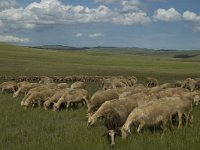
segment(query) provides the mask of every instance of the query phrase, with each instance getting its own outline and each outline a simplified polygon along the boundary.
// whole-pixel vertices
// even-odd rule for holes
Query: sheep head
[[[130,131],[130,127],[129,127],[125,125],[123,125],[123,127],[121,129],[121,133],[122,139],[126,139],[128,135],[128,133],[132,133]]]
[[[54,103],[53,107],[53,111],[58,111],[59,107],[57,104],[58,103]]]
[[[95,123],[96,119],[92,116],[88,118],[88,121],[87,126],[89,127],[93,125]]]

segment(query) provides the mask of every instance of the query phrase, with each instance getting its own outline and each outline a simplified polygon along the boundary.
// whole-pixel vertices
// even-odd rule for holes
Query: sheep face
[[[121,133],[122,139],[126,139],[128,135],[129,132],[130,134],[130,128],[123,126],[121,129]]]
[[[44,109],[47,110],[50,104],[49,100],[45,101],[43,105],[44,105]]]
[[[25,101],[23,104],[24,107],[27,107],[31,104]]]
[[[24,105],[24,101],[21,101],[21,106],[23,106]]]
[[[93,117],[89,117],[88,119],[87,126],[89,127],[93,125],[95,121]]]
[[[13,98],[16,98],[18,96],[16,92],[13,94]]]
[[[55,103],[53,106],[53,111],[58,111],[59,108],[57,104]]]

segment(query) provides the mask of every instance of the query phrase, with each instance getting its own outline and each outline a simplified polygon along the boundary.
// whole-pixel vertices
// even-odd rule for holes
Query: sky
[[[200,0],[0,0],[0,41],[21,45],[29,46],[52,45],[62,45],[80,47],[108,46],[123,47],[134,47],[160,49],[200,50]]]

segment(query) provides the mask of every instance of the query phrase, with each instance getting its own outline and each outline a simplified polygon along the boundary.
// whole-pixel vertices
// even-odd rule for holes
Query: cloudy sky
[[[58,44],[81,47],[84,46],[106,46],[129,47],[136,47],[162,49],[200,49],[200,0],[0,0],[0,41],[9,42],[17,44],[34,46],[39,45],[51,45]]]

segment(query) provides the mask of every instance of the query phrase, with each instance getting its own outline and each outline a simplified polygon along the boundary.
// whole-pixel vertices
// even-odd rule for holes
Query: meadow
[[[5,150],[34,150],[38,149],[45,150],[55,150],[53,149],[64,150],[93,150],[120,149],[118,150],[134,149],[141,150],[146,149],[150,150],[165,149],[176,150],[199,149],[200,145],[200,109],[198,105],[193,111],[194,118],[192,127],[188,127],[180,129],[175,128],[173,132],[167,131],[161,140],[161,132],[156,129],[152,131],[144,129],[141,134],[135,133],[133,128],[133,134],[129,136],[127,140],[122,140],[120,136],[116,138],[116,146],[110,149],[109,142],[106,137],[102,136],[106,130],[101,121],[98,121],[94,128],[88,129],[86,126],[87,122],[86,115],[86,108],[84,107],[67,112],[63,110],[57,112],[49,111],[39,108],[33,110],[21,108],[20,104],[21,96],[13,100],[11,93],[0,94],[0,149]],[[37,49],[0,43],[0,75],[10,75],[14,76],[25,75],[46,75],[50,76],[57,75],[111,75],[115,76],[120,75],[133,75],[137,77],[140,83],[145,83],[146,77],[151,76],[156,77],[161,83],[168,82],[173,83],[176,81],[191,77],[195,78],[200,77],[200,51],[183,51],[150,53],[146,52],[141,54],[136,51],[124,51],[121,49],[115,52],[114,50],[96,50],[74,51],[60,51]],[[96,83],[87,83],[87,89],[91,96],[98,88]],[[193,55],[195,57],[183,58],[177,58],[173,56],[185,56],[186,54]]]

